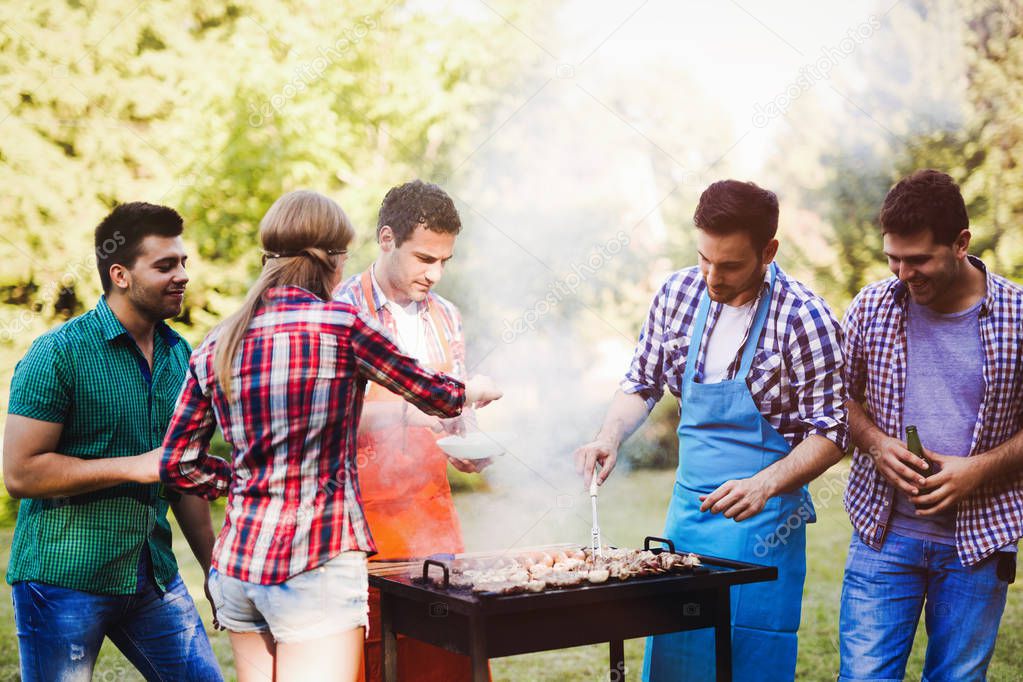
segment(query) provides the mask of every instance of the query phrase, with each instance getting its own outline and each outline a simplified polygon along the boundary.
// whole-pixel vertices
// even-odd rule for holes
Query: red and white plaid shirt
[[[269,289],[250,326],[234,363],[231,401],[227,403],[212,371],[217,329],[192,354],[188,375],[165,439],[161,478],[168,486],[209,499],[229,493],[225,521],[214,548],[213,565],[221,573],[252,583],[277,584],[322,564],[345,550],[376,552],[363,512],[356,467],[356,433],[367,379],[379,383],[431,415],[451,417],[460,413],[465,397],[463,384],[454,378],[427,370],[399,351],[379,325],[345,302],[325,302],[298,286]],[[207,454],[216,421],[233,451],[233,465]]]
[[[863,403],[866,413],[881,430],[896,438],[903,432],[902,418],[907,370],[907,288],[894,276],[865,287],[853,300],[844,318],[845,360],[843,371],[850,398]],[[1023,344],[1023,288],[987,270],[981,260],[971,257],[972,263],[986,272],[987,292],[980,309],[979,318],[985,388],[973,434],[970,456],[987,451],[1015,435],[1023,425],[1023,364],[1020,355]],[[972,565],[1023,536],[1023,472],[995,481],[989,481],[958,504],[955,545],[962,564]],[[856,450],[844,502],[852,523],[866,544],[879,549],[884,542],[893,506],[894,487],[877,471],[871,456]]]

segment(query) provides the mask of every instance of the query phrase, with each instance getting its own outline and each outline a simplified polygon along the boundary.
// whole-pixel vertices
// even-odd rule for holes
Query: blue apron
[[[771,498],[758,515],[738,523],[719,514],[701,512],[699,496],[709,494],[728,480],[750,477],[790,453],[788,442],[762,417],[745,383],[765,324],[775,282],[776,268],[770,265],[770,290],[761,297],[735,379],[709,384],[695,382],[695,372],[709,310],[710,299],[704,292],[687,356],[681,390],[681,416],[679,426],[679,464],[664,535],[673,540],[679,550],[778,567],[778,581],[731,587],[733,675],[735,682],[794,680],[803,583],[805,576],[805,524],[817,520],[806,488]],[[703,682],[715,679],[714,634],[710,628],[648,638],[642,679],[653,682],[684,680]]]

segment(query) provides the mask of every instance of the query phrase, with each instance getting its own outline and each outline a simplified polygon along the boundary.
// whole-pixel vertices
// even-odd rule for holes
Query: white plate
[[[437,444],[446,454],[457,459],[472,460],[484,459],[501,455],[508,449],[505,444],[512,442],[512,434],[499,432],[489,433],[477,431],[468,433],[464,436],[454,435],[447,436],[438,440]]]

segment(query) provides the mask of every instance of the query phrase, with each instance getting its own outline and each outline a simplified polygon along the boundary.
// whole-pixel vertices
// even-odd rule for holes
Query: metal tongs
[[[598,470],[595,468],[591,478],[589,491],[591,502],[592,521],[591,536],[591,547],[594,555],[604,559],[597,510],[597,499],[598,489],[597,476]]]

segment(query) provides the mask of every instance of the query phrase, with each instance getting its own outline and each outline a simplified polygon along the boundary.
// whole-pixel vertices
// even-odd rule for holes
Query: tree
[[[92,228],[118,202],[141,199],[175,205],[186,220],[186,242],[193,247],[192,286],[181,321],[194,341],[233,306],[258,266],[257,222],[273,200],[289,188],[309,187],[335,195],[353,218],[364,243],[380,197],[388,186],[409,178],[439,174],[480,121],[505,80],[520,68],[521,60],[489,42],[496,19],[459,19],[394,1],[202,3],[192,1],[76,3],[48,0],[26,6],[5,5],[0,11],[0,176],[5,188],[0,204],[5,220],[0,252],[6,264],[0,277],[0,344],[7,369],[41,330],[92,305],[100,291],[91,253]]]
[[[964,192],[971,203],[971,216],[974,224],[980,226],[982,251],[994,267],[1018,280],[1023,277],[1023,115],[1023,4],[1017,0],[975,0],[966,6],[970,30],[967,35],[969,99],[971,111],[970,137],[963,144],[963,156],[969,159],[963,183]]]
[[[819,86],[789,111],[790,130],[783,136],[776,161],[792,187],[803,187],[792,199],[812,215],[810,235],[793,244],[797,269],[804,271],[839,312],[866,283],[887,275],[876,218],[887,190],[901,177],[920,167],[942,168],[964,183],[975,160],[966,148],[968,117],[965,40],[967,33],[961,7],[950,0],[917,0],[890,5],[878,4],[878,11],[889,10],[880,20],[880,28],[851,56],[856,72]],[[815,231],[825,238],[812,238]]]
[[[418,176],[430,179],[446,171],[524,62],[511,45],[491,41],[503,19],[493,14],[469,17],[436,6],[392,0],[255,0],[247,2],[180,0],[140,3],[128,0],[87,3],[44,0],[0,5],[0,212],[5,220],[0,235],[0,404],[6,409],[10,373],[33,339],[46,329],[92,306],[100,294],[92,243],[93,228],[116,203],[143,199],[176,207],[185,220],[191,282],[178,328],[194,343],[234,308],[259,268],[258,222],[273,200],[290,189],[311,188],[336,197],[355,222],[359,245],[372,244],[376,209],[387,187]],[[356,250],[350,268],[368,263],[371,249]]]

